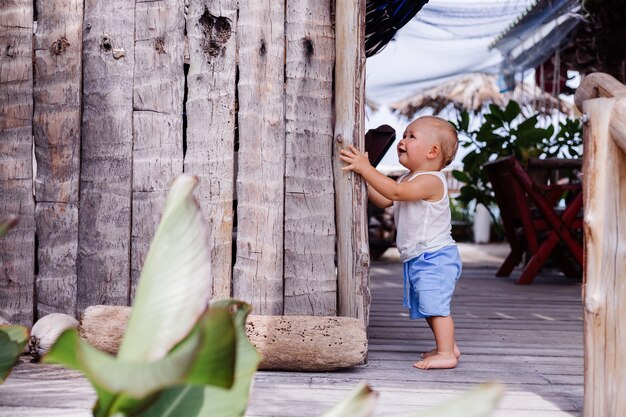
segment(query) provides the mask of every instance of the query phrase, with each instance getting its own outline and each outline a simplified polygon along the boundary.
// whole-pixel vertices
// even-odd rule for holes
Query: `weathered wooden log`
[[[367,338],[363,320],[345,317],[297,316],[272,316],[250,315],[247,321],[247,334],[250,340],[264,357],[259,369],[272,370],[311,371],[326,371],[358,365],[364,362],[367,351]],[[131,307],[97,305],[89,307],[83,313],[79,328],[80,336],[96,348],[112,354],[117,352],[131,311]]]
[[[626,267],[626,195],[626,154],[620,150],[616,137],[611,134],[613,125],[624,130],[623,120],[617,119],[615,109],[618,104],[626,105],[626,98],[600,98],[584,101],[583,110],[590,117],[585,129],[584,177],[585,255],[585,269],[583,293],[584,306],[585,352],[585,386],[584,417],[592,417],[622,415],[626,407],[626,398],[620,393],[626,383],[626,347],[621,341],[626,331],[626,324],[623,319],[626,312],[626,288],[624,274]],[[621,131],[626,137],[626,131]]]
[[[335,189],[337,241],[338,313],[343,316],[356,317],[367,323],[368,319],[370,299],[369,286],[369,249],[368,244],[366,210],[367,199],[365,183],[359,175],[341,170],[344,165],[339,158],[339,151],[351,145],[363,150],[364,146],[364,113],[365,53],[364,42],[365,20],[365,0],[354,1],[340,0],[335,5],[336,54],[334,103],[335,115],[335,125],[334,130],[335,140],[333,164]]]

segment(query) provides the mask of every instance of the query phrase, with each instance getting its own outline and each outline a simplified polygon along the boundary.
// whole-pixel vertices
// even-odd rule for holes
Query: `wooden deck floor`
[[[367,380],[379,394],[376,416],[395,416],[436,404],[481,382],[496,380],[506,383],[507,393],[495,415],[501,417],[549,417],[581,415],[583,390],[582,314],[580,284],[556,275],[543,274],[533,285],[524,287],[514,285],[514,279],[493,279],[494,269],[467,268],[458,284],[453,307],[458,343],[463,353],[459,366],[452,370],[420,371],[410,367],[419,353],[432,347],[431,335],[424,321],[410,321],[401,305],[402,296],[401,265],[397,262],[383,262],[373,264],[371,282],[373,301],[371,312],[369,362],[364,367],[329,373],[258,372],[247,416],[318,416],[342,398],[361,380]],[[61,416],[70,417],[87,416],[95,397],[87,382],[77,373],[34,364],[20,364],[0,389],[0,416]]]

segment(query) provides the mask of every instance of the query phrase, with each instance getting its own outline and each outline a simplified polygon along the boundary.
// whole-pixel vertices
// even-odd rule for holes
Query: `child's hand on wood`
[[[349,150],[343,149],[340,152],[340,159],[345,162],[349,164],[341,169],[345,171],[351,170],[361,175],[367,168],[371,166],[368,156],[368,152],[362,153],[356,148],[353,145],[349,145]]]

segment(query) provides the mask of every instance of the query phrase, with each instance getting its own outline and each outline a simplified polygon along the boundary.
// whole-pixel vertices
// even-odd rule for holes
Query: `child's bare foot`
[[[434,355],[437,353],[437,349],[435,348],[431,350],[423,353],[419,356],[421,356],[421,358],[426,358]],[[457,359],[459,359],[461,355],[461,353],[457,345],[455,343],[454,350],[454,355],[455,355]]]
[[[456,367],[458,360],[454,354],[446,355],[435,353],[436,354],[426,357],[412,365],[416,368],[425,370],[430,369],[450,369]]]

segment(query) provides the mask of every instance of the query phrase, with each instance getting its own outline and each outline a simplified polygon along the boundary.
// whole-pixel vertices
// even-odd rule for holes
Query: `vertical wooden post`
[[[369,253],[367,237],[366,200],[366,191],[365,184],[359,176],[341,171],[343,164],[338,156],[339,150],[351,144],[363,150],[364,140],[364,97],[365,61],[364,42],[365,20],[365,0],[336,0],[336,32],[335,99],[335,147],[334,166],[337,221],[337,258],[339,315],[360,318],[367,324],[370,300],[369,285]]]
[[[183,172],[183,143],[182,124],[184,81],[183,57],[184,53],[184,0],[145,1],[137,0],[135,13],[133,117],[132,220],[131,260],[131,302],[134,295],[144,260],[161,217],[170,184],[175,176]]]
[[[211,249],[211,265],[213,281],[212,298],[230,298],[232,282],[232,250],[235,136],[236,55],[237,0],[191,0],[187,22],[190,66],[187,77],[188,93],[186,105],[187,121],[187,148],[184,161],[184,172],[200,176],[200,181],[196,194],[203,214],[208,223]]]
[[[83,56],[83,118],[82,122],[79,227],[77,299],[77,310],[81,311],[89,305],[103,304],[124,305],[129,303],[130,281],[130,256],[133,130],[133,78],[134,62],[135,0],[85,0]]]
[[[35,181],[36,219],[38,240],[37,313],[39,317],[54,312],[59,312],[74,315],[76,306],[76,265],[78,241],[78,213],[80,154],[83,6],[83,0],[37,0],[38,23],[35,41],[34,117],[33,124],[37,170]]]
[[[33,26],[33,0],[5,0],[0,7],[0,197],[0,215],[14,214],[20,217],[18,225],[0,240],[0,315],[11,323],[30,325],[33,319],[35,231],[33,189],[32,128],[33,106],[32,100],[33,86],[32,46]]]
[[[250,302],[254,307],[255,314],[283,315],[283,250],[285,123],[284,98],[285,36],[284,25],[285,17],[284,2],[260,2],[256,0],[240,0],[239,5],[238,40],[239,64],[238,103],[238,137],[239,143],[237,189],[237,252],[233,275],[233,293],[235,297]]]
[[[612,79],[611,83],[606,83],[605,74],[595,74],[584,80],[576,95],[579,106],[589,116],[585,127],[584,160],[585,271],[583,298],[584,304],[585,376],[584,417],[620,416],[626,412],[626,399],[622,393],[626,383],[626,322],[626,255],[626,88]],[[600,95],[616,98],[594,98]]]
[[[285,239],[284,247],[285,261],[285,315],[306,315],[335,316],[337,312],[337,282],[335,264],[335,243],[336,239],[332,161],[333,128],[332,121],[333,73],[335,52],[330,0],[288,0],[286,22],[286,100]]]

